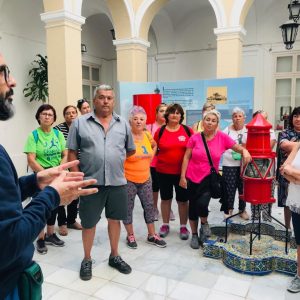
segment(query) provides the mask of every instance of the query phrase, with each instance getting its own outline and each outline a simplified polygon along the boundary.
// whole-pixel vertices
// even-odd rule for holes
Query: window
[[[286,123],[281,113],[289,111],[289,107],[293,108],[296,106],[300,106],[300,55],[295,52],[287,55],[286,53],[278,54],[275,58],[276,65],[275,68],[275,123],[278,129]]]
[[[82,84],[83,98],[87,99],[91,107],[92,107],[92,101],[95,88],[100,84],[100,78],[101,66],[92,64],[84,63],[82,66]]]

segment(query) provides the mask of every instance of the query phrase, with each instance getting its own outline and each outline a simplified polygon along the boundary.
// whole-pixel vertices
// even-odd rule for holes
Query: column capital
[[[69,21],[81,25],[85,23],[85,18],[79,15],[78,15],[66,10],[57,10],[55,11],[54,11],[43,13],[39,16],[41,16],[41,20],[45,22],[46,24],[54,22],[63,21]]]
[[[146,48],[149,48],[150,46],[150,42],[147,41],[139,38],[130,38],[126,39],[121,39],[113,40],[113,45],[118,46],[126,46],[135,45],[142,46]]]
[[[230,27],[225,27],[215,28],[214,31],[215,35],[220,36],[230,36],[238,34],[239,35],[242,37],[246,36],[247,31],[245,29],[243,26],[234,26]]]

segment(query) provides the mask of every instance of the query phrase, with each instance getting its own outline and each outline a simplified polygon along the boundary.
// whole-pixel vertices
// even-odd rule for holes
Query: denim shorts
[[[100,220],[103,209],[105,208],[105,214],[106,218],[116,220],[125,220],[127,217],[127,193],[126,186],[125,185],[121,186],[97,186],[98,192],[94,194],[86,196],[81,196],[79,203],[79,214],[81,221],[82,227],[88,229],[94,227]]]

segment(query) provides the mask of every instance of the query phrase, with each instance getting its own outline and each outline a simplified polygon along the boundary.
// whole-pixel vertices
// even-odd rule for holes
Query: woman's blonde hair
[[[205,111],[203,115],[203,119],[204,121],[207,116],[212,114],[216,116],[218,120],[218,124],[220,121],[221,117],[221,113],[215,109],[211,109],[213,110]]]

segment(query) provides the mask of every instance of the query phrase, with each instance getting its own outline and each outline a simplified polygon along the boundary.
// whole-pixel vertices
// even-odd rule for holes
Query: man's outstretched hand
[[[53,168],[46,169],[37,173],[37,182],[40,189],[42,189],[46,186],[50,186],[54,188],[59,193],[60,197],[60,205],[67,205],[80,196],[90,195],[95,193],[99,190],[96,188],[84,188],[91,185],[95,185],[97,181],[95,179],[83,180],[84,173],[80,172],[71,172],[65,171],[79,164],[79,160],[75,160],[61,165]]]

